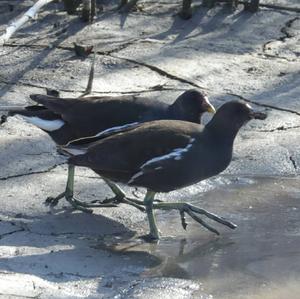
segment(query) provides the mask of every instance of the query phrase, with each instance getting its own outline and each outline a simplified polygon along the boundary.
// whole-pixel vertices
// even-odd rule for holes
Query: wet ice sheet
[[[158,215],[159,225],[164,235],[174,235],[170,237],[165,237],[157,244],[134,243],[112,245],[113,250],[132,251],[147,251],[161,259],[161,264],[142,273],[146,277],[169,277],[189,279],[199,283],[199,297],[204,292],[217,299],[283,298],[298,299],[300,292],[300,219],[299,215],[300,201],[300,178],[256,178],[249,180],[239,180],[232,184],[224,186],[207,193],[202,197],[197,196],[193,199],[194,203],[228,218],[238,224],[238,229],[231,231],[221,227],[221,236],[217,237],[201,228],[196,223],[190,222],[186,235],[179,224],[179,218],[176,213],[162,213]],[[195,292],[195,298],[199,298]],[[252,183],[243,184],[248,181]]]

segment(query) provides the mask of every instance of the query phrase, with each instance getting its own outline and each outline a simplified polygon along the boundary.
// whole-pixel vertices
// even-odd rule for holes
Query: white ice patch
[[[24,116],[22,115],[21,117],[30,123],[31,123],[43,130],[51,132],[59,129],[65,124],[65,122],[59,119],[55,120],[48,120],[42,119],[38,117],[32,117]]]
[[[152,166],[150,165],[161,161],[173,159],[176,160],[181,160],[184,154],[189,151],[189,150],[192,146],[193,143],[195,139],[193,138],[191,138],[189,143],[188,143],[186,147],[182,148],[177,148],[173,149],[173,151],[168,154],[161,156],[155,157],[146,162],[140,167],[141,171],[140,171],[134,175],[132,177],[128,182],[128,184],[133,183],[135,179],[144,174],[143,170],[145,167]],[[163,169],[163,167],[158,165],[158,166],[154,168],[154,170],[158,170]]]

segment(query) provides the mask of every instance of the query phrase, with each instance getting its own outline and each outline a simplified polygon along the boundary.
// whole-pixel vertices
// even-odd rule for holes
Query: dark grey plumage
[[[118,182],[126,183],[131,185],[144,187],[156,192],[167,192],[190,185],[217,174],[225,169],[231,161],[234,138],[241,126],[252,118],[264,117],[262,113],[254,113],[249,105],[239,102],[230,102],[223,105],[209,123],[205,126],[189,122],[169,120],[164,120],[149,122],[115,135],[103,139],[88,147],[85,154],[72,157],[68,160],[71,164],[89,167],[102,176]]]
[[[93,139],[93,143],[88,146],[83,144],[84,139],[80,140],[80,145],[75,146],[81,152],[69,159],[69,164],[89,167],[103,177],[116,182],[121,182],[134,186],[147,187],[147,192],[143,204],[146,208],[150,230],[149,239],[159,239],[159,232],[156,225],[153,209],[162,209],[166,210],[175,209],[180,211],[182,226],[186,229],[185,213],[214,233],[220,233],[197,215],[203,215],[233,229],[237,226],[214,214],[187,203],[154,203],[155,192],[167,192],[193,184],[217,174],[226,169],[231,160],[234,140],[240,128],[251,119],[266,119],[266,114],[259,112],[254,112],[247,103],[234,101],[225,104],[219,109],[211,121],[205,126],[185,121],[163,120],[148,122],[126,130],[122,130],[114,135],[98,140]],[[74,147],[72,142],[63,149],[72,154]],[[87,142],[92,141],[87,138]]]
[[[50,130],[44,129],[56,143],[62,145],[72,140],[93,135],[110,128],[136,122],[143,122],[161,119],[169,119],[184,120],[192,122],[200,123],[203,112],[214,112],[214,108],[209,102],[205,94],[196,90],[190,90],[185,92],[177,98],[173,104],[169,105],[163,102],[133,95],[117,97],[96,97],[74,98],[58,98],[45,95],[30,95],[31,99],[41,105],[24,107],[24,109],[18,109],[10,111],[9,115],[13,115],[18,114],[26,117],[29,122],[39,125],[36,118],[43,120],[58,120],[63,122],[62,126],[55,130]]]
[[[100,97],[68,98],[64,99],[43,95],[31,95],[31,99],[40,105],[30,106],[20,109],[15,109],[10,111],[10,115],[20,114],[28,121],[34,124],[49,134],[52,139],[59,145],[67,144],[71,140],[99,134],[103,137],[116,131],[131,128],[133,124],[145,122],[160,119],[167,119],[184,120],[197,123],[201,123],[201,117],[204,112],[215,112],[215,110],[208,100],[205,94],[196,90],[190,90],[185,92],[176,99],[173,104],[169,105],[157,100],[152,100],[142,97],[138,97],[134,95],[118,97]],[[57,204],[60,199],[64,197],[76,208],[90,213],[92,210],[86,208],[90,205],[76,200],[73,195],[74,175],[74,167],[69,165],[68,176],[68,188],[61,194],[54,198],[50,196],[46,201],[46,203],[53,206]],[[118,186],[107,180],[106,182],[112,190],[116,197],[109,200],[116,202],[124,202],[126,195]],[[101,202],[100,206],[105,206]]]

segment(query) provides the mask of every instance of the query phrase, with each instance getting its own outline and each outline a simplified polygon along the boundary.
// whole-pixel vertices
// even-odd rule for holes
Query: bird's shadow
[[[56,212],[37,216],[20,215],[12,220],[1,220],[1,226],[13,225],[16,232],[7,234],[0,239],[0,244],[10,252],[10,248],[14,248],[14,253],[0,259],[0,271],[7,271],[32,275],[53,282],[64,282],[82,280],[100,277],[107,277],[118,276],[129,268],[138,276],[159,276],[190,279],[192,275],[188,269],[182,268],[181,263],[194,264],[196,260],[204,260],[203,271],[208,270],[213,262],[215,254],[226,247],[231,246],[233,242],[223,238],[216,238],[210,234],[206,234],[189,243],[184,239],[164,238],[158,243],[148,243],[137,237],[135,232],[119,222],[105,216],[97,214],[88,214],[71,210],[57,209]]]
[[[7,249],[14,248],[14,252],[13,257],[10,253],[6,258],[4,254],[0,260],[0,271],[6,271],[33,275],[49,281],[61,282],[82,280],[112,275],[119,273],[128,267],[151,267],[158,264],[158,260],[150,254],[146,252],[141,252],[138,254],[130,254],[125,256],[123,253],[113,252],[104,246],[99,246],[99,244],[104,244],[110,240],[118,241],[121,236],[123,240],[130,239],[135,236],[135,232],[120,223],[102,215],[87,214],[79,212],[73,212],[58,209],[56,214],[48,214],[36,217],[22,216],[13,220],[1,220],[1,227],[12,227],[12,232],[1,236],[0,242],[0,246]]]

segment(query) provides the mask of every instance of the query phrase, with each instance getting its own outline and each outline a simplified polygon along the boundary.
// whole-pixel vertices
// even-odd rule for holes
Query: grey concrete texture
[[[117,1],[103,1],[104,12],[98,14],[93,24],[88,25],[81,22],[77,16],[70,16],[61,10],[61,4],[53,3],[44,8],[37,17],[22,28],[0,50],[0,105],[30,105],[29,95],[33,93],[46,93],[45,88],[58,89],[63,97],[80,95],[86,87],[92,57],[77,58],[73,49],[73,43],[94,45],[97,50],[93,91],[94,95],[138,94],[170,103],[185,90],[192,88],[205,89],[216,108],[232,99],[245,99],[255,108],[268,113],[266,121],[252,121],[240,131],[235,143],[233,161],[222,175],[178,191],[159,195],[161,199],[191,201],[238,223],[240,229],[237,233],[221,228],[221,236],[216,246],[214,236],[191,222],[186,233],[180,227],[178,213],[158,212],[158,223],[164,237],[159,245],[146,245],[137,238],[148,230],[144,214],[126,205],[116,208],[96,209],[92,215],[72,210],[64,200],[52,209],[42,204],[47,197],[63,192],[66,181],[66,159],[57,153],[55,145],[45,133],[15,116],[0,126],[0,298],[258,298],[293,298],[294,293],[300,292],[297,284],[300,271],[290,259],[299,256],[299,221],[297,216],[299,204],[300,144],[300,14],[280,10],[260,9],[255,15],[242,11],[242,6],[233,13],[222,4],[209,10],[200,6],[201,1],[194,1],[194,14],[192,19],[183,22],[176,14],[180,9],[180,1],[139,1],[139,9],[125,16],[115,12]],[[75,190],[77,198],[89,201],[112,196],[101,179],[90,170],[77,168]],[[32,1],[19,1],[12,13],[0,3],[0,33],[9,22],[32,5]],[[272,259],[261,255],[254,248],[251,252],[251,261],[247,260],[247,246],[251,247],[251,238],[260,243],[266,237],[275,247]],[[240,268],[233,263],[214,276],[217,260],[226,259],[233,261],[235,255],[240,256],[241,264],[247,270],[231,273],[230,267]],[[253,288],[258,288],[258,273],[262,274],[260,283],[268,285],[265,289],[260,289],[251,297],[225,285],[239,285],[242,289],[248,281]],[[281,290],[274,287],[279,280],[278,276],[267,276],[268,269],[274,273],[287,264],[285,271],[293,274]],[[198,254],[184,261],[174,259],[185,237],[188,243],[187,247]],[[276,0],[263,2],[297,7],[298,1]],[[228,240],[241,244],[230,253],[227,244]],[[291,252],[275,245],[290,242]],[[232,278],[226,281],[218,275],[229,271]],[[196,271],[192,266],[197,261],[199,270],[203,262],[203,271]],[[284,236],[281,241],[270,237],[276,234]],[[282,226],[273,225],[279,218],[283,222]],[[260,178],[273,178],[263,184]],[[255,279],[249,278],[250,272],[256,273]],[[138,193],[141,197],[144,191],[139,189]],[[281,202],[281,195],[288,200]],[[129,194],[132,189],[124,187]],[[251,236],[250,226],[255,233]],[[211,116],[205,116],[206,123]],[[267,287],[275,290],[272,294]]]

